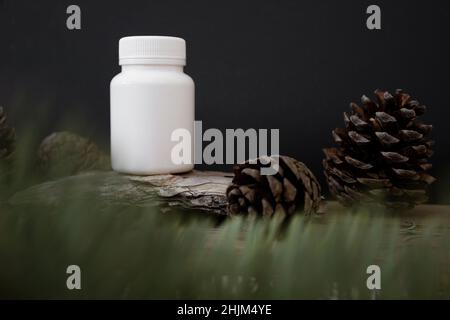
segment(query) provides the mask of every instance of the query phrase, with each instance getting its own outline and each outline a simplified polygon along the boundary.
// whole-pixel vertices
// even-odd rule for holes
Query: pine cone
[[[57,132],[48,136],[42,141],[38,151],[38,163],[42,170],[52,176],[58,176],[71,175],[90,170],[104,170],[109,169],[109,157],[100,150],[96,144],[89,140],[76,134],[68,132]]]
[[[431,125],[424,124],[417,119],[426,112],[426,107],[415,100],[401,90],[396,90],[394,97],[387,91],[375,90],[376,102],[372,102],[368,97],[362,95],[361,106],[351,102],[351,114],[344,113],[345,128],[336,128],[333,132],[333,138],[340,148],[329,148],[323,150],[326,157],[323,161],[324,171],[330,191],[341,203],[348,206],[354,204],[371,202],[380,203],[391,208],[407,208],[428,201],[426,192],[427,186],[437,180],[426,172],[433,166],[429,163],[429,157],[433,154],[432,147],[435,143],[428,138],[432,129]]]
[[[7,125],[6,121],[7,119],[6,114],[4,111],[3,107],[0,107],[0,159],[9,159],[13,153],[15,149],[15,129]]]
[[[295,212],[296,208],[303,206],[306,215],[317,211],[321,198],[321,191],[319,183],[311,171],[302,163],[292,158],[286,156],[257,158],[257,163],[252,164],[248,161],[234,167],[234,177],[232,183],[228,188],[226,193],[229,202],[228,211],[233,214],[246,212],[249,213],[260,213],[265,216],[271,216],[275,213],[287,214],[291,214]],[[274,175],[261,175],[260,169],[265,166],[270,166],[270,164],[264,165],[266,163],[276,161],[276,157],[279,162],[279,171]]]

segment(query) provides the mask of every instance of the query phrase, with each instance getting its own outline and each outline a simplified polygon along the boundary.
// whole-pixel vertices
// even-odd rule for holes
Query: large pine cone
[[[257,163],[253,164],[247,162],[234,166],[234,177],[232,183],[228,188],[226,193],[229,203],[228,210],[231,214],[244,213],[259,213],[265,216],[271,216],[275,213],[286,214],[293,214],[297,208],[304,208],[305,213],[309,214],[318,210],[321,198],[321,188],[316,178],[310,170],[302,163],[292,158],[286,156],[257,158]],[[274,175],[261,175],[260,169],[263,167],[269,166],[278,159],[279,163],[279,171]],[[270,162],[270,164],[262,164]]]
[[[3,107],[0,107],[0,159],[9,159],[11,156],[15,148],[15,129],[7,125],[6,121],[7,119],[6,114],[4,111]]]
[[[56,132],[46,137],[42,142],[38,150],[38,163],[43,172],[51,176],[61,176],[77,174],[84,171],[93,170],[106,170],[110,168],[109,161],[109,156],[103,153],[96,144],[86,138],[70,132]]]
[[[360,203],[375,202],[393,208],[407,208],[427,201],[428,197],[426,193],[427,186],[434,182],[435,178],[426,172],[433,166],[429,163],[429,157],[433,154],[432,147],[434,143],[428,137],[432,129],[431,125],[424,124],[417,119],[426,112],[426,107],[415,100],[401,90],[396,90],[395,95],[379,90],[375,90],[376,102],[371,101],[368,97],[362,95],[361,106],[351,102],[351,114],[344,113],[345,128],[336,128],[333,132],[333,138],[340,147],[323,149],[326,157],[323,161],[324,171],[330,191],[343,205],[351,205]]]

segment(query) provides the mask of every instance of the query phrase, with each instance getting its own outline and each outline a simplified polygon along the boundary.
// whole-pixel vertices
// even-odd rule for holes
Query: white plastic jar
[[[110,85],[111,105],[111,154],[112,168],[117,171],[125,173],[141,175],[177,173],[193,170],[194,112],[194,81],[182,71],[186,63],[186,45],[183,39],[174,37],[152,36],[135,36],[119,39],[119,62],[123,71],[113,78]],[[179,164],[171,159],[172,149],[180,142],[172,141],[171,136],[175,129],[186,129],[190,134],[190,160]]]

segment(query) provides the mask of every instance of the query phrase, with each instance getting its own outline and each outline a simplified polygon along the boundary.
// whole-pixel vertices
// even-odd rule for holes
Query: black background
[[[332,144],[330,132],[334,127],[342,125],[342,112],[347,110],[350,101],[358,101],[362,93],[370,94],[377,88],[392,90],[402,88],[429,107],[426,120],[434,125],[434,137],[437,141],[434,174],[440,176],[440,187],[448,181],[445,174],[450,156],[450,131],[448,97],[450,62],[450,1],[338,1],[332,0],[274,1],[213,1],[201,0],[184,1],[40,1],[0,0],[0,104],[7,108],[11,120],[19,129],[35,122],[45,123],[44,128],[35,133],[43,136],[55,130],[74,130],[106,145],[109,140],[109,81],[120,71],[117,54],[119,38],[129,35],[169,35],[183,37],[187,42],[187,72],[196,81],[196,118],[203,121],[203,128],[280,128],[280,153],[293,156],[306,162],[321,179],[321,148]],[[66,8],[71,4],[80,5],[82,12],[82,31],[71,31],[66,28]],[[375,3],[382,8],[382,30],[371,31],[366,28],[366,7]],[[74,120],[82,120],[84,127],[73,127]]]

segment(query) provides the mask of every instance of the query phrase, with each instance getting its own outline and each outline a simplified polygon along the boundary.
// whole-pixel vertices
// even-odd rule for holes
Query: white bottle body
[[[112,168],[116,171],[130,174],[145,175],[187,172],[193,169],[193,149],[195,109],[195,88],[193,80],[183,72],[183,66],[171,65],[123,65],[121,73],[113,78],[110,85],[111,107],[111,156]],[[181,142],[170,139],[175,129],[187,129],[190,134],[190,151],[191,159],[186,163],[178,164],[173,161],[172,156],[173,147]]]

